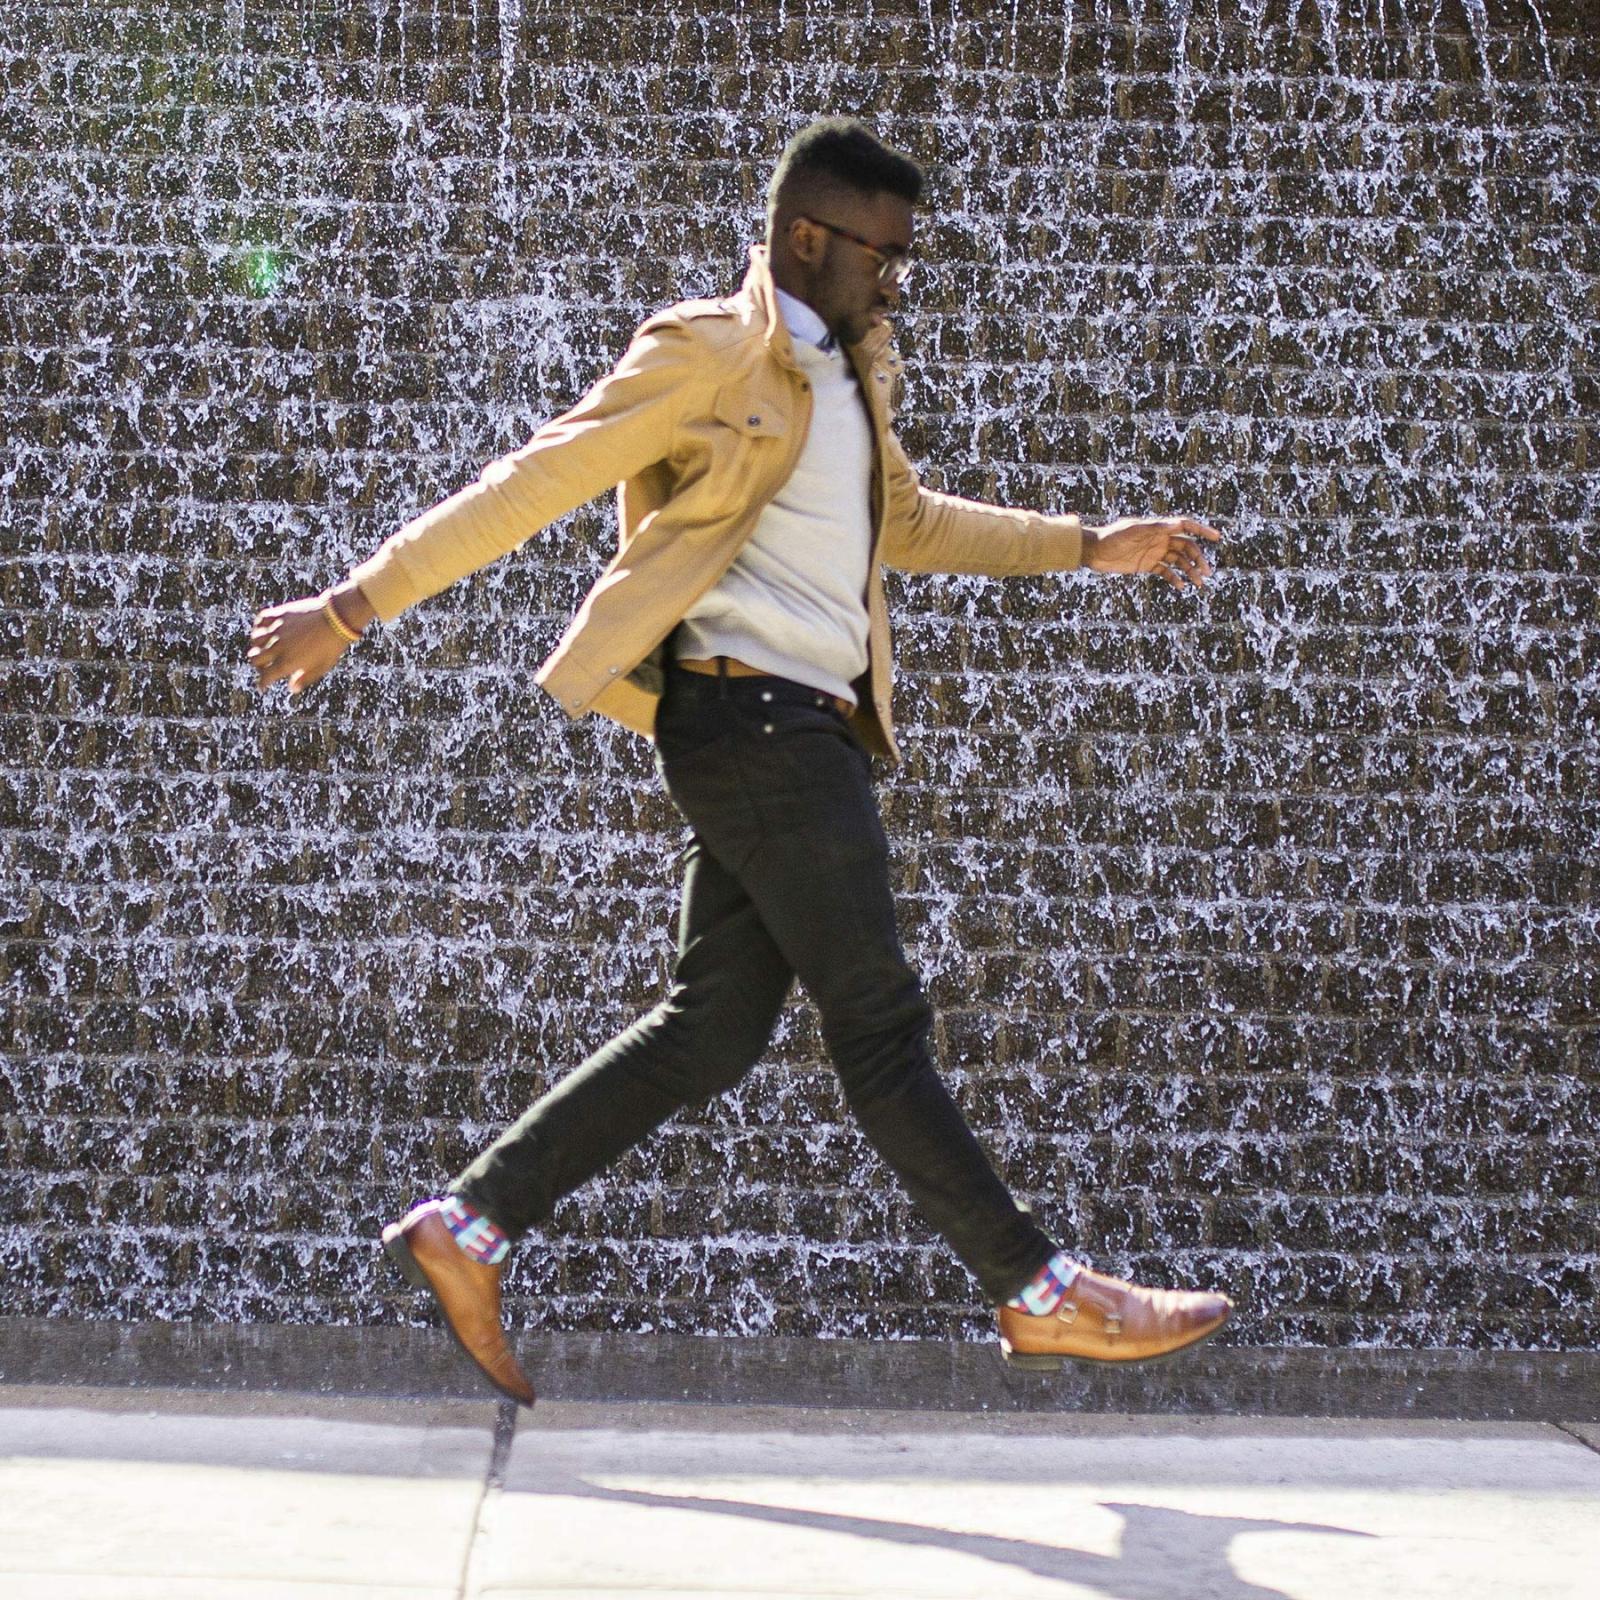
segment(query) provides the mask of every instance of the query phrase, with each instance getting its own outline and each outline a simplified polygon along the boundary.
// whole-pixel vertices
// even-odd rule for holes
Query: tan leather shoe
[[[1035,1315],[1003,1305],[998,1308],[1002,1355],[1008,1363],[1027,1370],[1057,1371],[1065,1359],[1129,1363],[1169,1355],[1209,1338],[1228,1321],[1233,1303],[1222,1294],[1151,1289],[1081,1268],[1054,1313]]]
[[[505,1339],[501,1323],[500,1266],[476,1261],[458,1246],[440,1214],[440,1202],[434,1198],[415,1206],[401,1221],[385,1226],[382,1236],[385,1249],[409,1282],[432,1293],[453,1338],[497,1391],[524,1406],[533,1407],[536,1398],[534,1388],[521,1371]]]

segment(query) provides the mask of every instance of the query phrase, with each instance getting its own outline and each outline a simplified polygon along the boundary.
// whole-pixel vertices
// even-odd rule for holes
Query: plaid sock
[[[1078,1274],[1079,1266],[1062,1252],[1057,1251],[1017,1296],[1007,1302],[1007,1306],[1036,1315],[1047,1315],[1054,1311]]]
[[[508,1252],[510,1242],[499,1228],[456,1195],[448,1194],[441,1199],[440,1214],[458,1246],[474,1259],[489,1265],[499,1264]]]

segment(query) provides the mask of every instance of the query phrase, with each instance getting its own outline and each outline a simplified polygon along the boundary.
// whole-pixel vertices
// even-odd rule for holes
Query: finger
[[[1185,531],[1199,537],[1215,541],[1222,539],[1221,532],[1196,519],[1185,517],[1178,520]]]
[[[1174,587],[1180,590],[1190,587],[1203,588],[1211,569],[1202,562],[1171,558],[1157,567],[1161,576]]]
[[[327,665],[301,667],[290,670],[286,668],[290,696],[296,696],[320,682],[327,674],[329,669]]]
[[[1209,575],[1214,569],[1199,545],[1192,538],[1175,536],[1169,547],[1168,559],[1176,561],[1187,571],[1200,571]]]
[[[280,650],[268,650],[251,665],[258,675],[261,687],[265,688],[289,676],[296,668],[296,659],[294,653]]]

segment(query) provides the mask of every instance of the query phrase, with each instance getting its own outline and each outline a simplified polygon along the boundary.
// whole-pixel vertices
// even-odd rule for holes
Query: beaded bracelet
[[[332,602],[331,590],[323,594],[321,609],[333,630],[339,638],[348,644],[353,644],[359,641],[361,635],[349,628],[338,614]]]

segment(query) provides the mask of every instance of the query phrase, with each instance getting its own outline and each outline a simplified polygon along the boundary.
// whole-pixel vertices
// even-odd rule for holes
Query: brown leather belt
[[[673,664],[692,673],[712,676],[725,675],[730,678],[771,677],[775,675],[731,657],[718,657],[709,659],[693,658],[678,658]],[[817,694],[825,699],[845,717],[851,716],[855,708],[851,702],[841,697],[814,690]]]

